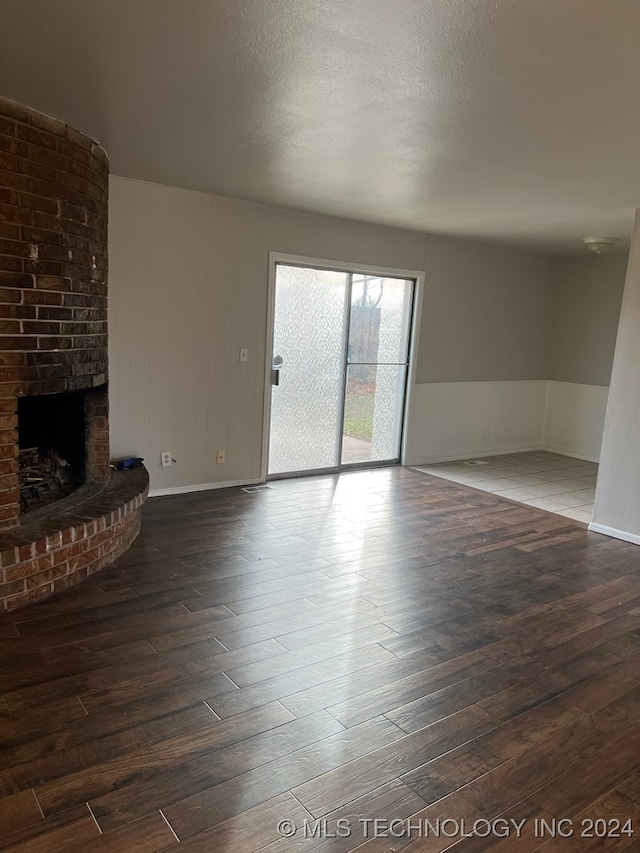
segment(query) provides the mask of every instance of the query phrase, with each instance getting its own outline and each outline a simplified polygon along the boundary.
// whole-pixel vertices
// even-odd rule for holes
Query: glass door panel
[[[369,462],[392,461],[399,457],[407,369],[405,365],[389,364],[382,365],[370,364],[350,364],[348,368],[341,459],[343,465],[363,464]]]
[[[340,443],[345,375],[345,358],[349,273],[277,264],[276,269],[273,360],[268,475],[272,476],[313,470],[337,468],[340,463]]]
[[[354,274],[352,284],[348,356],[349,362],[374,363],[407,363],[408,351],[412,301],[413,281]]]
[[[353,274],[352,279],[347,357],[348,368],[345,397],[341,465],[363,464],[369,462],[394,461],[399,459],[407,372],[414,281],[359,274]]]

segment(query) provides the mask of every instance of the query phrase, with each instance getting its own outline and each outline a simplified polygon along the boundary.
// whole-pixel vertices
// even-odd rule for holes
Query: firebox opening
[[[18,403],[19,480],[22,512],[37,508],[66,496],[86,480],[85,416],[85,393],[80,391],[54,394],[20,397]]]

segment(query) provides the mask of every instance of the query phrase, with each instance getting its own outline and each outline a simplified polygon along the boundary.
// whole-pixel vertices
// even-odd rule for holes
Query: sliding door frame
[[[329,270],[351,274],[359,274],[402,279],[410,279],[414,281],[414,287],[409,344],[400,456],[400,464],[405,464],[407,449],[407,425],[410,420],[411,409],[415,378],[424,285],[424,271],[368,265],[274,252],[269,252],[269,261],[265,363],[263,398],[263,422],[261,476],[262,481],[266,482],[268,475],[268,462],[271,407],[271,373],[274,337],[276,276],[277,264],[283,264]],[[374,467],[376,463],[348,466],[345,470],[352,470],[358,467]]]

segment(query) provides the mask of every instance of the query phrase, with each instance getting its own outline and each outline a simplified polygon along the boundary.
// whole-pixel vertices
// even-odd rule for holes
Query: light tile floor
[[[550,511],[587,524],[592,520],[595,487],[598,468],[597,464],[543,451],[537,451],[482,458],[477,460],[460,461],[420,466],[415,466],[417,470],[509,498],[518,502]],[[483,464],[469,464],[475,461]]]

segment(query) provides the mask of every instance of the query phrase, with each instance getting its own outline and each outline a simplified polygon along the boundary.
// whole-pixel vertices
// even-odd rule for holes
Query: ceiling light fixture
[[[582,240],[585,246],[593,252],[598,254],[611,251],[619,241],[619,238],[615,237],[584,237]]]

